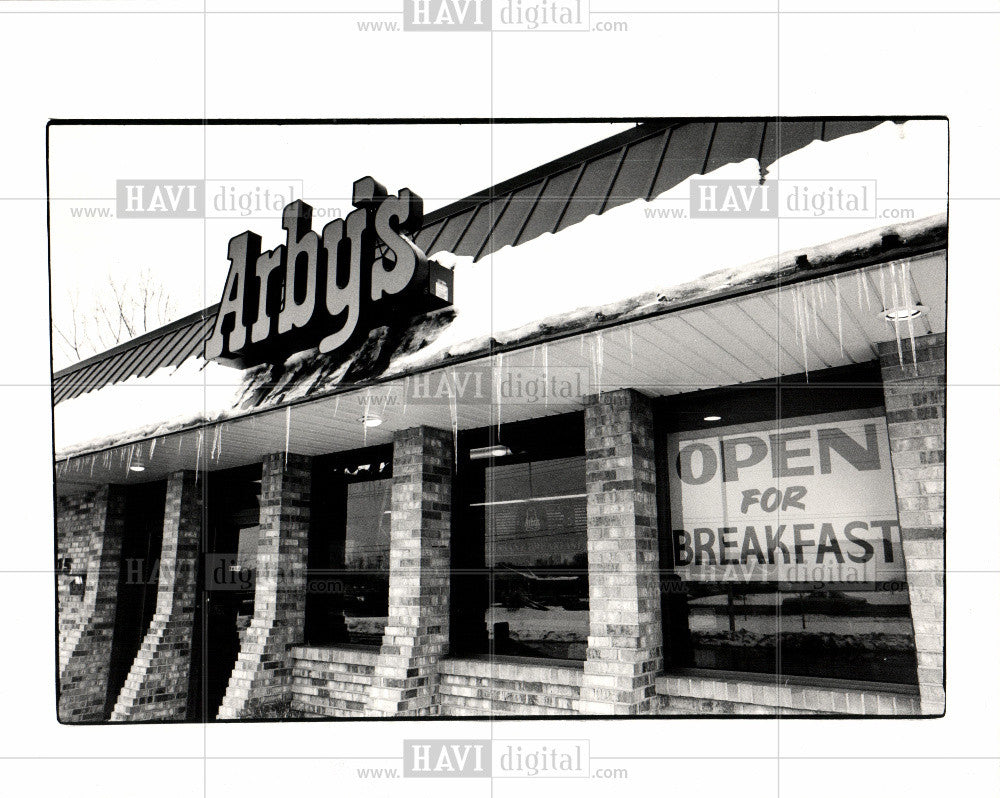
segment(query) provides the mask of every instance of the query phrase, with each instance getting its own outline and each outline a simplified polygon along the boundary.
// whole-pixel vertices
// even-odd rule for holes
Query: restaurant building
[[[281,231],[246,232],[230,241],[227,283],[220,303],[54,374],[58,716],[64,722],[491,716],[859,715],[938,716],[944,713],[944,458],[947,216],[938,211],[897,222],[874,216],[844,237],[830,220],[773,218],[764,189],[786,179],[853,180],[858,151],[907,175],[947,168],[946,122],[938,119],[652,120],[428,214],[414,190],[390,192],[369,176],[354,183],[352,213],[313,231],[310,207],[299,200],[285,208]],[[713,196],[718,211],[740,186],[749,205],[731,219],[666,218],[677,199]],[[932,142],[934,159],[907,160],[920,141]]]

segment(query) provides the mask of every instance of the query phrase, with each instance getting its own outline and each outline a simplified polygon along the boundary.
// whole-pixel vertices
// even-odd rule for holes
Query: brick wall
[[[944,527],[945,439],[944,434],[946,338],[944,334],[923,335],[916,339],[916,364],[913,363],[908,339],[903,341],[903,363],[901,365],[895,341],[880,345],[880,353],[890,446],[916,649],[922,714],[936,715],[944,713]]]
[[[303,647],[296,647],[292,649],[293,663],[293,677],[291,710],[309,715],[333,717],[364,717],[378,653],[374,650]]]
[[[125,498],[122,486],[107,485],[81,498],[60,499],[57,511],[57,550],[59,557],[72,557],[71,575],[57,575],[60,644],[59,648],[58,717],[61,722],[88,722],[106,720],[106,710],[110,661],[116,607],[124,518]],[[72,595],[76,578],[84,580],[82,595]]]
[[[828,714],[887,715],[915,715],[920,713],[920,701],[917,695],[860,688],[812,686],[780,684],[761,680],[743,680],[731,677],[723,678],[676,676],[662,676],[656,680],[656,688],[661,697],[660,714],[725,715],[819,715]]]
[[[433,700],[437,687],[437,662],[447,652],[449,632],[450,546],[453,464],[453,438],[451,433],[428,427],[420,427],[395,433],[394,438],[390,554],[389,616],[375,671],[368,714],[384,716],[436,714],[437,709]]]
[[[264,457],[262,469],[260,532],[257,550],[257,570],[253,619],[242,637],[240,652],[218,715],[219,719],[234,719],[250,715],[265,716],[283,713],[291,698],[292,666],[291,646],[303,640],[312,459],[308,457],[280,452]]]
[[[168,479],[155,613],[115,705],[111,721],[123,721],[184,719],[186,713],[191,667],[191,647],[194,630],[199,544],[202,528],[202,500],[194,471],[173,473]]]
[[[590,625],[587,660],[584,668],[579,708],[582,714],[645,714],[657,711],[654,678],[663,666],[659,579],[659,568],[652,408],[648,399],[634,390],[627,389],[590,397],[585,411]]]
[[[486,717],[500,715],[526,716],[547,715],[565,716],[578,714],[583,671],[579,668],[553,666],[544,663],[530,664],[477,660],[446,659],[439,663],[440,682],[438,689],[438,701],[441,716],[473,716]]]

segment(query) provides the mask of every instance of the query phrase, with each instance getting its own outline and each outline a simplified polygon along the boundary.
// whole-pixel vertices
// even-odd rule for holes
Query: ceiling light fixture
[[[383,419],[378,415],[371,413],[367,413],[362,416],[361,420],[364,426],[370,428],[378,427],[383,423]]]
[[[917,303],[916,305],[888,308],[883,311],[886,321],[896,323],[918,317],[923,313],[924,307]]]
[[[469,454],[470,460],[487,459],[493,457],[500,457],[512,455],[512,452],[508,447],[501,444],[473,449],[470,450]]]
[[[722,417],[718,415],[709,415],[705,416],[703,420],[707,422],[713,422],[720,421]]]

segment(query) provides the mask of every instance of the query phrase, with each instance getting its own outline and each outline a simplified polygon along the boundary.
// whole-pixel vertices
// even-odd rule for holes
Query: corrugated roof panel
[[[414,240],[417,246],[425,253],[429,253],[430,247],[447,220],[441,220],[423,228],[417,233]]]
[[[482,255],[489,254],[507,245],[513,244],[532,210],[539,195],[542,183],[540,182],[514,193],[502,213],[482,250]]]
[[[507,196],[502,196],[490,202],[486,202],[480,205],[462,237],[457,243],[454,252],[459,255],[476,257],[495,224],[507,201]]]
[[[175,355],[162,365],[179,365],[191,356],[203,352],[203,347],[206,339],[210,333],[210,328],[214,321],[214,320],[208,320],[198,325],[193,325],[192,330],[193,334],[186,338],[182,346]]]
[[[588,163],[568,205],[556,229],[558,231],[581,221],[588,216],[599,212],[605,203],[622,157],[621,151],[614,151]]]
[[[178,329],[174,332],[170,346],[164,350],[155,367],[154,370],[174,362],[178,354],[183,351],[185,345],[191,336],[196,334],[199,324],[195,323],[190,326]],[[214,324],[214,314],[212,318]]]
[[[517,243],[529,241],[545,233],[553,232],[557,223],[572,195],[574,186],[581,172],[581,167],[578,166],[555,175],[548,180],[536,202],[525,227],[518,238]]]
[[[730,163],[739,163],[751,158],[756,159],[760,152],[765,126],[765,122],[755,121],[725,121],[718,124],[713,138],[705,172],[709,173]]]
[[[478,207],[474,206],[447,219],[445,226],[431,246],[427,251],[428,255],[442,251],[455,252],[455,246],[462,237],[470,223]]]
[[[695,122],[679,126],[671,132],[670,140],[651,194],[655,197],[682,182],[693,175],[700,174],[707,158],[709,145],[715,125],[711,122]]]
[[[803,148],[815,140],[820,138],[822,131],[822,122],[811,120],[779,120],[777,135],[778,142],[777,153],[778,158]]]
[[[88,368],[87,373],[82,375],[81,385],[77,395],[84,392],[88,392],[107,383],[109,377],[120,365],[124,359],[128,350],[124,350],[116,353],[103,362],[99,364],[94,368]]]
[[[830,141],[844,136],[867,131],[883,123],[886,120],[862,120],[846,121],[832,120],[825,123],[823,131],[823,141]]]
[[[137,364],[135,374],[140,377],[144,377],[154,373],[166,352],[174,340],[172,336],[166,335],[154,342],[147,348],[146,354],[142,360]]]
[[[133,349],[129,349],[122,353],[121,361],[116,367],[104,377],[104,381],[108,383],[114,383],[126,379],[135,373],[134,367],[138,362],[145,351],[145,347],[148,343],[144,343]]]
[[[604,211],[646,196],[660,162],[667,131],[657,134],[630,145],[613,184]]]

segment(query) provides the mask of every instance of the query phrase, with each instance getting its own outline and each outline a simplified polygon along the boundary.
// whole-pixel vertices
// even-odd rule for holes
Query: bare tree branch
[[[64,319],[53,319],[53,337],[65,356],[76,361],[100,352],[165,324],[173,319],[175,304],[165,287],[147,266],[132,277],[119,281],[109,275],[105,288],[97,292],[88,311],[81,310],[79,291],[69,292],[68,297],[68,310]]]

